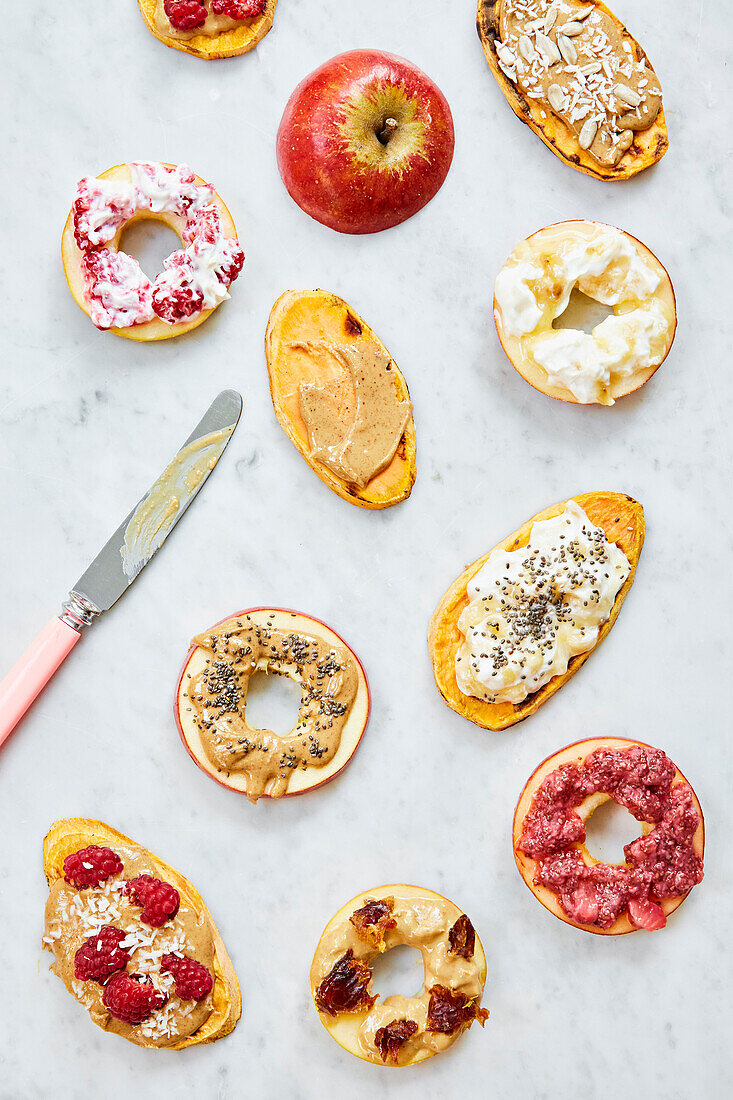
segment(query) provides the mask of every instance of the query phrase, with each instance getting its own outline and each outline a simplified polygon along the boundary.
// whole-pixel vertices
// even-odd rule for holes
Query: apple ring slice
[[[139,7],[148,30],[165,45],[206,60],[222,59],[247,53],[256,47],[272,28],[277,0],[181,0],[138,0]]]
[[[611,629],[631,587],[644,540],[644,513],[640,503],[618,492],[596,491],[575,496],[538,513],[486,554],[469,566],[445,593],[431,619],[428,640],[435,680],[443,699],[450,708],[481,727],[500,732],[531,715],[576,673]]]
[[[543,906],[564,922],[596,934],[619,935],[640,929],[659,930],[703,876],[704,822],[700,804],[689,782],[663,752],[641,742],[615,738],[595,738],[573,744],[552,755],[536,769],[521,794],[514,817],[513,838],[515,861],[526,884]],[[585,824],[596,808],[610,799],[627,808],[642,824],[642,836],[624,847],[625,863],[611,865],[600,862],[587,850]]]
[[[311,791],[334,779],[353,758],[369,719],[370,697],[366,674],[356,655],[334,631],[313,617],[285,609],[253,608],[224,620],[194,639],[178,682],[175,708],[176,720],[182,741],[193,760],[216,781],[255,802],[261,797],[279,798]],[[249,679],[257,670],[287,676],[301,687],[302,700],[296,724],[285,737],[247,724],[246,704]]]
[[[486,977],[485,952],[469,918],[453,903],[435,892],[410,885],[387,885],[359,895],[342,907],[325,927],[315,953],[310,974],[311,992],[322,1023],[339,1045],[361,1059],[380,1065],[395,1066],[413,1065],[448,1049],[476,1019],[483,1027],[489,1011],[480,1008]],[[371,993],[372,966],[382,953],[398,945],[410,945],[420,950],[425,968],[423,989],[415,997],[391,996],[383,1000]]]
[[[171,866],[117,830],[98,820],[74,818],[55,822],[43,842],[43,867],[50,891],[46,906],[43,945],[56,955],[52,968],[100,1028],[144,1047],[180,1050],[221,1039],[234,1029],[241,1016],[242,1004],[237,976],[208,908],[192,884]]]
[[[538,231],[517,246],[498,273],[495,284],[494,317],[499,339],[512,365],[532,387],[549,396],[573,403],[612,405],[616,399],[634,391],[645,384],[667,357],[676,332],[676,308],[674,290],[665,268],[647,247],[626,232],[597,222],[578,220],[559,223]],[[571,328],[554,329],[554,322],[566,311],[572,290],[577,289],[588,297],[614,310],[590,333]]]
[[[271,394],[275,412],[283,429],[318,477],[341,498],[366,509],[383,509],[409,498],[416,478],[416,451],[415,430],[407,382],[375,332],[340,296],[319,290],[308,292],[287,291],[275,302],[268,322],[265,343]]]

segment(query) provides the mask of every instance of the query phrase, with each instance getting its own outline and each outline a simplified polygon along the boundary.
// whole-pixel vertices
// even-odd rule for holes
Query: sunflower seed
[[[518,45],[518,50],[519,52],[525,60],[530,61],[536,57],[536,53],[530,39],[527,35],[523,35],[519,38]]]
[[[536,46],[539,51],[545,60],[548,67],[560,61],[561,57],[559,49],[553,41],[544,33],[538,31],[536,35]]]
[[[635,90],[623,85],[616,85],[614,91],[618,99],[633,108],[637,107],[642,103],[642,98]]]
[[[592,145],[597,133],[598,127],[595,121],[591,119],[584,124],[577,139],[581,149],[587,150]]]
[[[594,5],[586,8],[579,11],[573,13],[574,20],[578,21],[582,21],[586,19],[594,10]]]
[[[584,29],[582,23],[577,21],[568,21],[558,31],[569,37],[573,37],[581,33]]]
[[[553,109],[558,112],[563,110],[566,102],[566,97],[561,87],[557,84],[551,84],[547,90],[547,99]]]
[[[557,19],[559,14],[559,7],[554,3],[548,10],[544,19],[543,28],[544,34],[548,36]]]
[[[584,74],[588,75],[602,71],[602,64],[599,62],[592,62],[588,64],[583,66],[582,66],[580,71]]]
[[[569,64],[575,64],[577,61],[577,51],[570,38],[566,38],[563,34],[557,33],[557,45],[562,58]]]

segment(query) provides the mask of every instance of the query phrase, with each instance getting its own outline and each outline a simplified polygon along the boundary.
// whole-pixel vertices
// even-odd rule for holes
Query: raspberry
[[[199,1000],[207,995],[213,987],[213,978],[208,969],[199,962],[187,956],[183,956],[173,953],[168,953],[163,956],[160,970],[171,974],[175,980],[175,993],[181,1000]]]
[[[143,911],[140,915],[140,920],[154,927],[159,927],[176,916],[180,903],[180,894],[174,887],[155,878],[148,874],[143,874],[134,879],[128,881],[126,888],[128,894],[136,905],[141,906]]]
[[[76,952],[74,977],[82,981],[96,981],[102,984],[115,972],[124,969],[131,956],[129,952],[119,946],[121,941],[125,939],[126,934],[115,927],[110,925],[101,927],[98,933],[88,938]]]
[[[234,20],[243,20],[255,17],[263,13],[267,5],[267,0],[212,0],[212,12],[217,15],[225,15]]]
[[[110,1015],[121,1021],[131,1025],[139,1024],[150,1017],[154,1011],[162,1007],[167,998],[155,988],[150,980],[139,975],[130,975],[126,971],[114,975],[105,985],[102,1000]]]
[[[204,298],[200,291],[196,290],[190,285],[184,285],[168,289],[164,284],[156,283],[152,301],[153,310],[162,320],[172,324],[183,321],[201,312],[204,306]]]
[[[227,258],[229,262],[221,265],[217,271],[217,277],[225,286],[229,285],[237,278],[241,271],[244,263],[245,256],[243,251],[234,240],[227,239],[227,243],[235,246],[227,251]]]
[[[66,857],[63,866],[65,880],[80,889],[97,886],[113,875],[118,874],[123,870],[123,863],[119,856],[112,849],[95,845],[91,845]]]
[[[201,26],[205,23],[207,16],[206,6],[198,0],[164,0],[164,11],[172,26],[177,30],[188,31]]]

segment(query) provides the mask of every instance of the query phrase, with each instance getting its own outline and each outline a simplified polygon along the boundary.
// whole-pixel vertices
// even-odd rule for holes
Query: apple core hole
[[[623,864],[625,861],[623,849],[625,845],[638,838],[641,832],[641,824],[623,807],[612,800],[608,800],[600,805],[591,815],[586,824],[586,847],[595,858],[607,864]]]
[[[613,309],[587,296],[576,287],[572,290],[568,304],[564,312],[554,320],[552,325],[553,329],[565,329],[570,328],[590,334],[597,325],[613,314]]]
[[[250,678],[247,693],[245,716],[248,723],[255,728],[270,730],[278,736],[285,736],[293,729],[297,722],[302,696],[301,687],[286,674],[273,672],[257,671]]]
[[[163,261],[173,252],[182,247],[181,240],[171,228],[162,222],[151,219],[143,219],[136,222],[123,231],[119,246],[120,250],[136,259],[147,276],[152,279],[163,270]]]
[[[372,966],[373,974],[373,992],[377,992],[382,999],[395,995],[415,996],[422,991],[425,976],[422,955],[418,949],[409,945],[399,945],[377,957]]]

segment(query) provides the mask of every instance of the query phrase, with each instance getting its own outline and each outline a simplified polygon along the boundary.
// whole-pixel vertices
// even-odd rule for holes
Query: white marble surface
[[[630,1095],[678,1100],[732,1095],[727,1015],[731,768],[729,706],[731,585],[730,299],[730,171],[726,87],[731,18],[724,4],[615,1],[661,73],[672,145],[661,166],[628,185],[603,185],[563,167],[510,112],[488,71],[475,33],[472,1],[281,0],[274,32],[248,57],[209,65],[164,47],[146,32],[135,4],[36,0],[13,33],[3,161],[2,334],[5,353],[0,371],[0,488],[3,615],[0,668],[9,667],[219,388],[236,385],[245,397],[244,419],[212,481],[154,565],[80,645],[0,756],[1,895],[0,1098],[284,1097],[534,1097]],[[597,486],[629,491],[645,504],[649,531],[637,581],[614,632],[577,677],[533,719],[503,735],[484,733],[445,708],[434,687],[425,644],[427,620],[442,591],[465,564],[550,501]],[[53,819],[72,815],[99,816],[151,847],[192,878],[215,915],[242,981],[245,1014],[234,1035],[181,1055],[141,1051],[97,1030],[50,972],[39,948],[45,891],[40,859],[41,838]],[[516,796],[535,763],[563,744],[596,733],[640,737],[664,748],[693,781],[708,816],[707,876],[663,933],[614,939],[586,936],[554,920],[532,899],[513,866],[509,830]],[[311,796],[255,807],[212,783],[190,763],[177,738],[170,703],[190,635],[238,608],[258,604],[295,606],[326,619],[358,650],[372,682],[373,717],[359,754],[340,780]],[[512,369],[498,346],[489,308],[494,273],[519,238],[552,221],[579,215],[610,221],[641,237],[668,266],[678,296],[680,327],[670,359],[645,389],[609,410],[566,406],[534,393]],[[233,212],[247,255],[246,272],[216,316],[190,337],[145,347],[95,331],[65,289],[57,245],[77,178],[131,158],[185,161],[216,185]],[[406,55],[438,80],[454,110],[458,145],[453,170],[435,202],[405,226],[363,240],[337,235],[309,220],[288,198],[277,175],[273,142],[282,108],[296,80],[337,51],[368,44]],[[449,895],[471,915],[487,949],[489,1021],[441,1057],[400,1074],[380,1070],[343,1053],[321,1028],[310,999],[306,974],[322,925],[354,893],[394,879],[420,883]],[[410,501],[384,513],[361,512],[331,494],[302,461],[275,421],[261,343],[270,306],[283,289],[316,286],[342,293],[377,329],[408,378],[415,406],[420,474]]]

